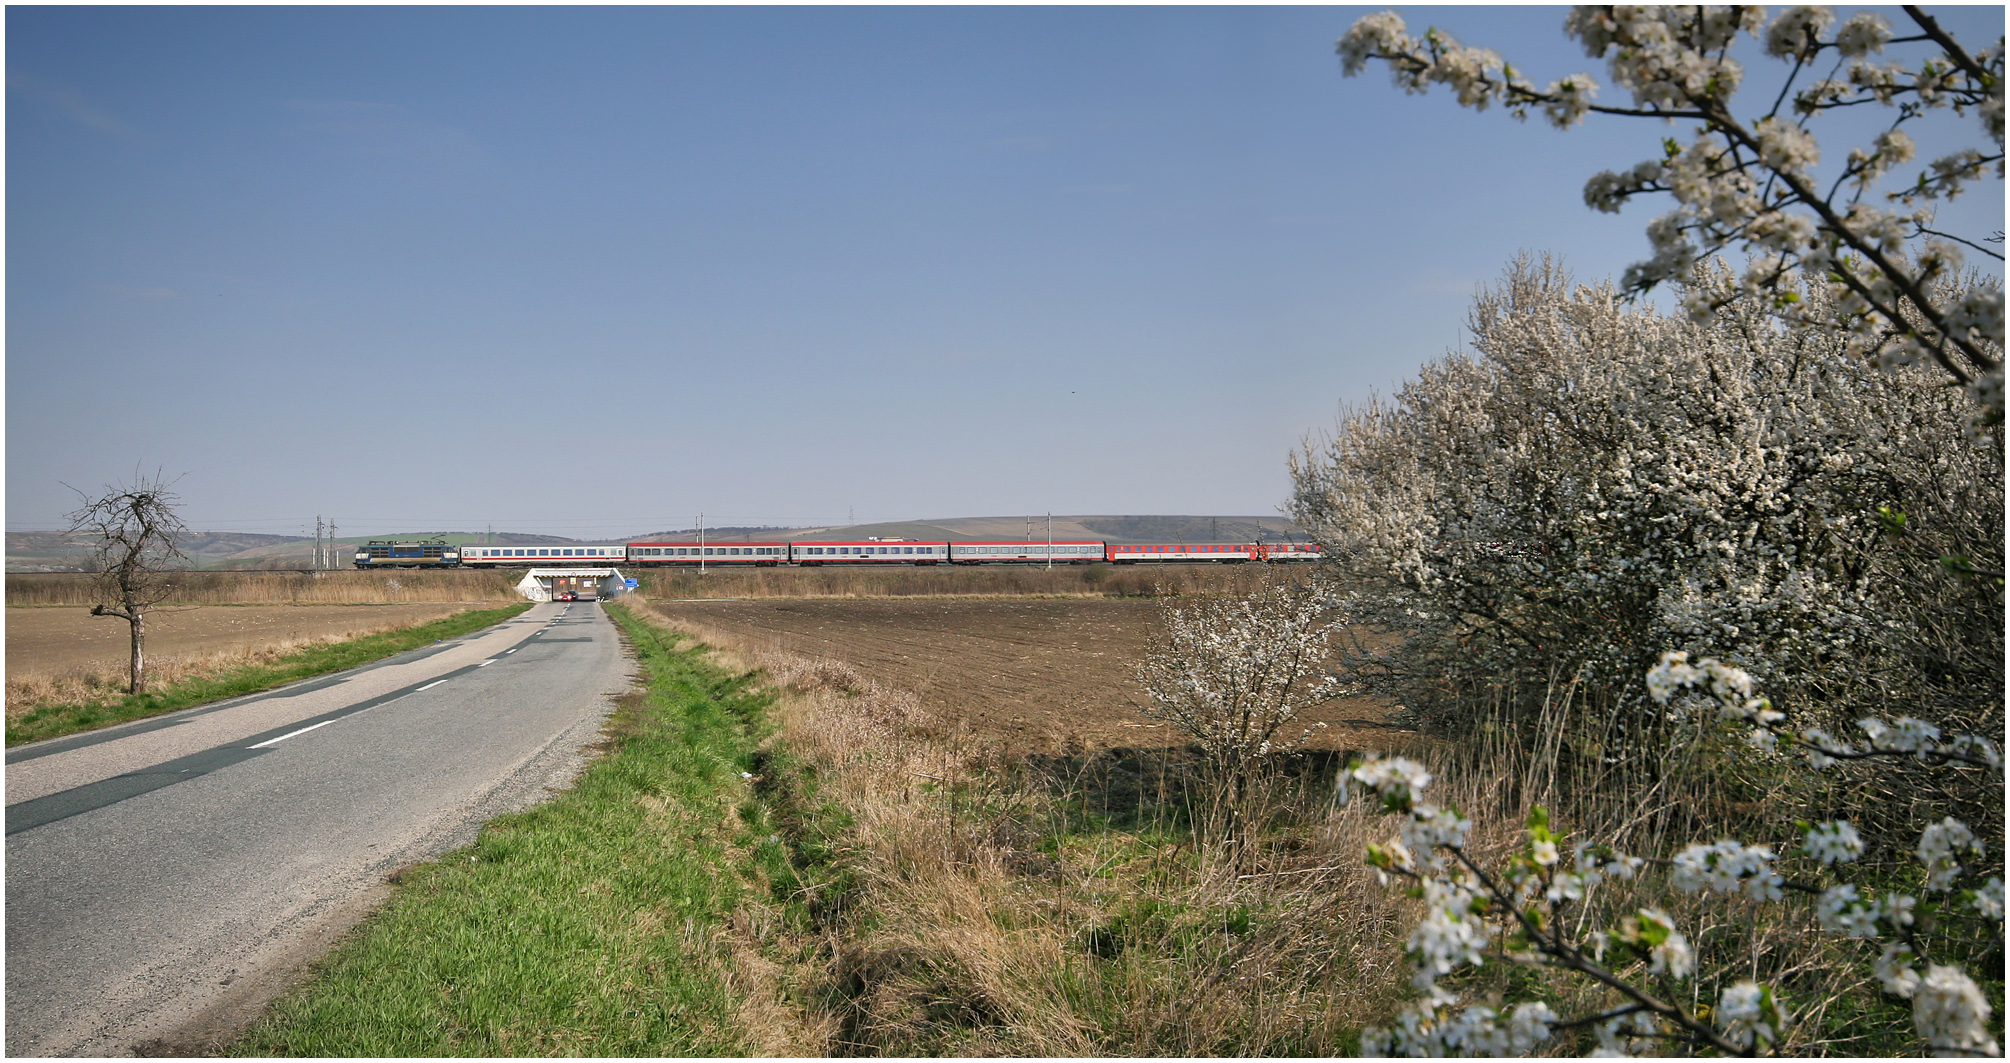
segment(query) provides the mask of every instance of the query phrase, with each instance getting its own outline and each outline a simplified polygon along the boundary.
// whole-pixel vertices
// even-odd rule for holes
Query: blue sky
[[[1275,513],[1289,491],[1284,459],[1304,435],[1458,343],[1469,296],[1521,249],[1558,252],[1586,280],[1643,258],[1654,201],[1602,216],[1581,204],[1585,178],[1653,155],[1664,126],[1598,118],[1570,134],[1395,91],[1380,72],[1342,79],[1332,43],[1366,8],[523,8],[14,7],[7,9],[7,526],[57,528],[83,489],[158,468],[179,480],[191,527],[294,534],[331,515],[346,533],[496,528],[606,538],[690,524],[794,524],[1020,513]],[[1539,80],[1597,67],[1561,34],[1561,8],[1398,8],[1409,19],[1500,50]],[[1965,40],[2002,34],[2001,7],[1944,11]],[[1959,205],[1992,231],[2003,227],[1999,183]]]

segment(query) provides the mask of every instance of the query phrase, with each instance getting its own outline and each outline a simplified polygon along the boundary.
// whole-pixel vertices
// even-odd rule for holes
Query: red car
[[[555,600],[569,602],[578,600],[576,592],[566,591],[556,595]]]

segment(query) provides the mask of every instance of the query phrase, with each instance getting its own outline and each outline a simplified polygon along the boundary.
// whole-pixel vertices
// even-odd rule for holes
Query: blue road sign
[[[634,578],[625,578],[624,581],[628,588],[633,589],[639,586],[638,580]]]

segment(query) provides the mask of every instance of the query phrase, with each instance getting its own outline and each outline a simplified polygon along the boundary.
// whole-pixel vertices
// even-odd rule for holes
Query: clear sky
[[[13,7],[7,8],[7,526],[55,529],[82,489],[157,469],[178,477],[192,528],[299,534],[320,513],[349,533],[504,529],[597,538],[708,524],[796,524],[1023,513],[1275,513],[1289,491],[1284,459],[1302,437],[1459,342],[1467,301],[1521,249],[1557,251],[1583,279],[1611,276],[1648,253],[1643,229],[1665,202],[1601,216],[1581,204],[1585,178],[1653,156],[1665,126],[1599,117],[1570,134],[1396,91],[1381,72],[1342,79],[1332,44],[1366,8]],[[1562,8],[1397,8],[1409,19],[1500,50],[1537,80],[1601,68],[1561,34]],[[1965,40],[2002,35],[2001,7],[1944,10]],[[2000,182],[1963,202],[2001,230]]]

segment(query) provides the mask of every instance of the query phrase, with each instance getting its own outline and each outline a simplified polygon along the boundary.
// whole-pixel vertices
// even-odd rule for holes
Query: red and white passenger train
[[[1286,562],[1315,561],[1321,556],[1317,543],[1118,544],[1101,541],[936,541],[881,538],[852,541],[793,541],[710,543],[649,541],[565,547],[465,546],[458,549],[458,564],[463,567],[546,567],[623,565],[636,568],[720,566],[749,567],[847,565],[890,565],[1083,564],[1099,562],[1121,564]]]

